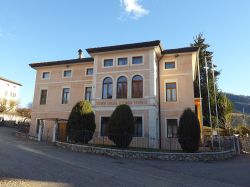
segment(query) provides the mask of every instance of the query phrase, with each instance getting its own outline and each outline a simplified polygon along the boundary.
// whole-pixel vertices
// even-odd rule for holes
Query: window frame
[[[178,95],[179,97],[178,92],[179,94],[178,85],[178,80],[174,79],[172,80],[165,80],[164,83],[164,98],[165,96],[164,100],[165,102],[170,103],[174,103],[179,102],[179,100]],[[176,100],[174,101],[168,101],[167,98],[167,91],[166,84],[169,83],[167,84],[171,83],[175,83],[176,85]]]
[[[116,83],[116,99],[127,99],[128,97],[128,77],[124,75],[122,75],[118,77]],[[118,97],[118,80],[123,77],[127,78],[126,79],[126,97]],[[120,84],[124,84],[125,82],[120,82]]]
[[[85,86],[84,89],[84,100],[86,100],[91,101],[92,99],[92,86]],[[86,99],[87,88],[91,88],[90,99],[91,100]]]
[[[135,113],[134,118],[137,117],[141,117],[142,119],[142,136],[134,136],[133,134],[133,138],[144,138],[144,115],[136,115]]]
[[[132,66],[135,66],[144,65],[144,63],[145,59],[143,54],[134,54],[136,55],[132,55],[130,61]],[[133,58],[135,57],[142,57],[142,63],[138,64],[133,64]]]
[[[124,67],[129,66],[129,57],[127,56],[120,56],[116,57],[116,66],[120,67]],[[123,65],[119,65],[119,59],[121,59],[122,58],[126,58],[127,60],[127,64]]]
[[[73,76],[73,70],[71,69],[64,69],[62,72],[62,77],[65,78],[72,78]],[[65,71],[71,71],[71,75],[69,76],[64,76]]]
[[[103,58],[102,61],[102,68],[110,68],[114,67],[116,62],[115,63],[115,58],[111,57],[109,58],[108,56],[107,58]],[[105,66],[105,60],[112,60],[113,61],[112,66]]]
[[[65,87],[67,86],[63,87],[62,86],[61,95],[61,103],[62,105],[66,105],[70,103],[70,95],[71,91],[70,93],[71,88],[69,87]],[[68,94],[68,99],[67,103],[63,103],[64,89],[69,89],[69,94],[68,92],[69,96]]]
[[[163,70],[169,71],[173,70],[177,70],[177,60],[175,59],[171,60],[165,60],[163,64]],[[174,62],[175,66],[174,68],[168,68],[170,69],[166,68],[165,64],[167,63],[171,63],[169,62]]]
[[[51,71],[42,71],[41,76],[41,80],[50,80],[51,76]],[[49,75],[49,77],[47,78],[43,78],[44,73],[48,73]]]
[[[113,78],[110,76],[106,76],[108,77],[104,77],[102,81],[101,97],[102,96],[101,98],[104,99],[113,99],[114,95],[113,93],[114,89],[113,88],[114,84],[113,86],[114,83]],[[104,81],[106,79],[109,78],[112,80],[112,83],[108,83],[110,84],[106,83],[105,84],[109,84],[107,85],[111,84],[111,90],[112,88],[111,93],[112,93],[111,98],[107,98],[109,97],[105,98],[103,97],[104,95]],[[107,97],[108,95],[108,90],[107,92]],[[108,87],[109,89],[109,86]]]
[[[144,98],[144,76],[143,76],[140,74],[134,74],[131,79],[131,98],[134,99],[140,99]],[[133,94],[133,78],[136,76],[140,76],[142,79],[142,97],[134,97]]]
[[[178,132],[179,122],[179,118],[177,117],[167,117],[169,118],[165,118],[165,137],[168,138],[178,138]],[[176,137],[174,136],[170,137],[169,135],[168,137],[168,124],[167,120],[171,120],[172,119],[177,121],[177,126]],[[173,129],[172,131],[172,136],[173,134]]]
[[[40,95],[39,100],[39,105],[47,105],[48,95],[48,88],[40,88],[40,93],[39,97]],[[41,104],[42,90],[46,90],[47,91],[46,94],[46,98],[45,103]]]
[[[102,135],[102,118],[109,118],[109,120],[111,116],[103,115],[104,116],[100,116],[99,121],[99,125],[100,123],[99,128],[99,134],[98,132],[99,137],[108,137],[104,135]]]
[[[93,76],[94,74],[94,68],[92,67],[87,67],[85,70],[85,76]],[[88,70],[91,69],[92,69],[93,73],[92,74],[88,74]]]

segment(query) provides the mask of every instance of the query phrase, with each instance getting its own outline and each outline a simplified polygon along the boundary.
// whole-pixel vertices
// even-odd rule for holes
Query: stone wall
[[[241,147],[242,151],[250,153],[250,137],[240,137],[240,139]]]
[[[136,151],[128,150],[122,150],[118,149],[106,148],[92,146],[82,145],[72,144],[60,142],[56,142],[56,145],[62,148],[68,149],[74,151],[81,152],[90,153],[109,156],[117,158],[138,159],[145,159],[150,160],[154,159],[161,160],[173,160],[194,161],[215,161],[228,159],[233,157],[236,155],[234,150],[225,151],[219,152],[215,152],[193,153],[177,153],[155,152]]]

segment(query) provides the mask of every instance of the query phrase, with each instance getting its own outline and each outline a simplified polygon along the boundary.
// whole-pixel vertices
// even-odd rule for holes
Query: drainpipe
[[[161,134],[161,112],[160,107],[161,109],[160,105],[161,107],[160,102],[160,61],[163,57],[163,55],[159,58],[158,62],[157,73],[158,82],[157,80],[158,84],[158,115],[159,121],[158,119],[159,125],[159,149],[163,148],[162,147]]]

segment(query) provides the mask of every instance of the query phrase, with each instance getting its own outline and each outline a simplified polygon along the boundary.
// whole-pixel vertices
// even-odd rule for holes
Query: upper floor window
[[[143,57],[141,56],[135,56],[133,57],[132,58],[132,64],[142,64],[143,62]]]
[[[137,117],[139,116],[135,117],[134,118],[135,124],[134,137],[142,137],[143,135],[143,122],[142,117]]]
[[[105,59],[104,62],[104,67],[108,67],[113,66],[113,59]]]
[[[86,75],[93,75],[93,68],[87,68],[86,73]]]
[[[63,75],[63,77],[71,77],[72,75],[72,70],[64,70]]]
[[[132,98],[142,98],[143,96],[143,80],[142,76],[138,75],[135,75],[132,79]]]
[[[85,90],[85,100],[91,101],[91,99],[92,87],[86,87]]]
[[[177,136],[178,122],[178,120],[176,119],[167,119],[167,137],[170,138],[176,138]]]
[[[121,57],[123,58],[118,58],[118,66],[127,65],[128,61],[128,58],[126,57]]]
[[[105,78],[103,81],[102,96],[103,99],[112,99],[112,91],[113,83],[111,78],[109,77]]]
[[[165,69],[175,69],[176,66],[174,61],[170,61],[172,62],[165,62]]]
[[[63,88],[62,95],[62,104],[68,104],[69,102],[69,100],[70,88]]]
[[[118,78],[117,83],[117,98],[127,98],[127,78],[123,76],[122,76]]]
[[[40,105],[45,105],[47,102],[47,89],[43,89],[41,90],[40,99]]]
[[[166,101],[177,101],[177,95],[176,82],[172,82],[170,83],[166,83]]]
[[[50,77],[50,72],[43,72],[42,75],[42,79],[49,79]]]

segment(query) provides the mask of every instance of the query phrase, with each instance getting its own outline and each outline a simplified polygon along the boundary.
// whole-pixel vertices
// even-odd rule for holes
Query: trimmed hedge
[[[178,140],[184,152],[197,152],[199,148],[200,140],[200,126],[199,121],[195,113],[189,108],[187,110],[186,108],[180,118],[179,126],[178,131]]]
[[[70,114],[67,125],[67,134],[69,138],[69,140],[74,142],[77,143],[88,143],[92,138],[96,128],[95,120],[95,116],[90,102],[88,101],[79,101],[73,108]]]
[[[109,139],[115,143],[117,147],[125,148],[128,147],[132,140],[134,132],[134,119],[133,114],[129,106],[124,104],[116,107],[110,118],[107,129],[108,137]]]

